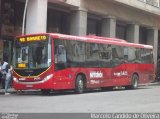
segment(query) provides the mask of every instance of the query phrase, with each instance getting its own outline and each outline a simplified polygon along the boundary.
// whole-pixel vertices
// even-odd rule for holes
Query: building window
[[[1,10],[2,8],[1,15],[2,20],[1,25],[1,33],[3,40],[4,38],[7,39],[14,36],[14,20],[15,22],[14,17],[14,13],[15,3],[14,5],[15,1],[13,0],[2,0],[1,3],[2,4],[1,8],[2,6]]]
[[[70,15],[67,13],[51,9],[48,9],[48,13],[47,18],[48,16],[47,21],[47,32],[53,32],[60,33],[69,34],[69,28],[70,24],[69,26]]]
[[[18,36],[16,35],[21,35],[22,31],[22,26],[23,16],[25,4],[26,3],[17,1],[15,4],[15,35]]]
[[[127,23],[123,21],[117,21],[116,28],[116,37],[122,39],[126,39],[126,36],[127,32],[126,34],[127,30]]]
[[[88,15],[87,24],[87,34],[90,35],[88,34],[93,35],[100,36],[101,34],[101,17],[100,17],[96,15],[90,14]]]

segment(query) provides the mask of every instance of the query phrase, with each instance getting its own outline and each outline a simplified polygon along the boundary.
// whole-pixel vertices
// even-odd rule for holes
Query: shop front
[[[22,22],[23,10],[24,2],[20,1],[12,0],[0,0],[0,19],[1,17],[0,24],[0,58],[3,58],[5,62],[6,61],[10,63],[12,62],[12,51],[13,41],[15,37],[16,36],[21,34],[21,26]]]

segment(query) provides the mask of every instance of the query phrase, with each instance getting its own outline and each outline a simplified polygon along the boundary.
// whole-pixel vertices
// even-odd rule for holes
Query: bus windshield
[[[42,40],[28,40],[30,41],[24,40],[25,41],[17,39],[15,43],[15,60],[14,67],[17,68],[24,68],[22,69],[27,68],[27,69],[34,68],[46,68],[50,66],[51,64],[51,45],[50,40],[46,38],[44,41],[44,39]],[[28,38],[24,38],[22,39],[26,39]]]

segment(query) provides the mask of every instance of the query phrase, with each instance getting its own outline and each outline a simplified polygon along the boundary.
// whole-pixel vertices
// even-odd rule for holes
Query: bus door
[[[141,63],[141,56],[140,58],[141,54],[141,49],[139,48],[130,47],[126,47],[126,50],[124,50],[125,55],[125,59],[126,63],[125,62],[126,66],[126,69],[128,76],[126,77],[129,84],[131,84],[132,78],[134,73],[136,73],[143,72],[140,74],[144,74],[144,72],[140,70],[144,67],[140,65]],[[140,77],[142,76],[144,75],[140,75]]]
[[[154,64],[153,66],[154,63],[153,58],[153,51],[150,49],[141,49],[141,54],[142,64],[140,66],[142,67],[138,69],[140,69],[140,72],[143,72],[143,77],[141,78],[141,82],[139,83],[145,83],[149,81],[147,80],[153,80],[154,68],[153,69]]]
[[[20,56],[18,58],[18,63],[23,63],[28,64],[28,53],[29,47],[27,46],[25,46],[21,48],[20,51]]]
[[[55,78],[54,82],[57,82],[54,84],[56,84],[55,88],[58,89],[69,89],[73,88],[72,77],[73,77],[72,73],[73,75],[71,68],[69,68],[67,56],[67,45],[64,43],[66,42],[60,39],[56,39],[55,41],[54,39],[54,66],[55,74]]]
[[[125,85],[127,82],[128,73],[127,66],[127,62],[126,58],[128,58],[127,54],[125,53],[127,53],[125,48],[121,46],[113,46],[112,49],[112,64],[111,62],[112,66],[112,83],[117,86],[121,85]]]
[[[67,61],[66,56],[66,47],[65,49],[64,45],[57,45],[55,48],[55,66],[56,70],[60,70],[65,69],[66,65],[65,67]]]
[[[111,64],[112,56],[112,46],[109,44],[99,44],[99,62],[101,69],[102,76],[103,76],[101,80],[102,84],[101,82],[101,86],[112,86],[113,83],[112,82],[111,74],[112,70],[112,62]]]

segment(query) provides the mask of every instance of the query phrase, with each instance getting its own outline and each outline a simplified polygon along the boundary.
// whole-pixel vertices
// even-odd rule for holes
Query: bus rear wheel
[[[41,89],[42,96],[43,95],[49,95],[51,91],[52,90],[46,89]]]
[[[85,87],[84,83],[85,83],[82,75],[78,75],[76,79],[75,86],[75,92],[79,94],[83,93],[84,91],[84,85]]]
[[[127,86],[126,85],[126,89],[137,89],[138,87],[138,82],[139,78],[137,74],[134,74],[132,77],[131,85]]]

